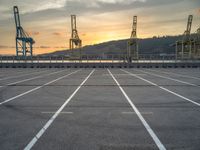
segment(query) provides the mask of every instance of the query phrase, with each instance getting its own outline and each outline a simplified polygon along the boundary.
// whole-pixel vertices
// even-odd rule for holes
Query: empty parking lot
[[[10,69],[0,69],[0,149],[12,150],[15,149],[44,149],[53,150],[57,149],[90,150],[121,150],[144,149],[200,149],[200,69],[198,68],[154,69]]]

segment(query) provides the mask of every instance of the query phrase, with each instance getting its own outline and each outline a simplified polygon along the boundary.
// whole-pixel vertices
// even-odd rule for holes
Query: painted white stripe
[[[14,85],[19,83],[23,83],[24,82],[29,81],[40,78],[47,76],[48,76],[58,73],[66,71],[67,70],[61,70],[59,71],[54,72],[47,74],[38,76],[31,78],[26,79],[14,82],[7,84],[5,85],[7,86]]]
[[[130,76],[127,74],[114,74],[112,75],[119,76]],[[102,74],[102,76],[110,76],[110,74]],[[135,74],[137,75],[141,75],[142,76],[147,74]]]
[[[158,85],[154,83],[139,76],[135,75],[134,75],[131,73],[125,70],[121,69],[124,73],[125,72],[130,75],[142,80],[151,84],[152,85],[156,86],[163,90],[172,94],[181,98],[194,104],[198,106],[200,106],[200,103],[198,103],[190,99],[183,96],[168,89]]]
[[[164,76],[152,73],[141,70],[136,70],[150,75],[152,75],[158,77],[167,79],[181,83],[193,86],[200,88],[200,86],[197,85],[192,83],[187,82],[180,80],[169,77]]]
[[[165,73],[166,74],[173,75],[171,74],[178,76],[180,76],[192,79],[200,80],[200,78],[192,76],[180,74],[181,73],[176,73],[172,72],[168,69],[169,72],[164,71],[160,71],[152,69],[148,69],[155,72]]]
[[[33,73],[24,74],[16,76],[14,76],[2,78],[0,80],[5,80],[15,78],[26,76],[35,74],[39,73],[43,73],[48,71],[50,70],[45,70],[43,71],[38,71],[40,72],[36,71],[32,72]]]
[[[13,97],[6,100],[0,103],[0,105],[4,104],[18,98],[23,96],[27,94],[37,90],[45,86],[55,82],[64,78],[77,72],[81,70],[76,70],[78,71],[75,71],[64,76],[58,78],[47,83],[42,85],[43,86],[39,86],[30,90],[25,92]]]
[[[47,114],[55,114],[57,112],[42,112],[40,113]],[[73,112],[60,112],[60,114],[73,114]]]
[[[55,113],[49,120],[36,135],[28,144],[24,149],[25,150],[30,150],[35,144],[44,133],[49,127],[57,117],[62,111],[64,108],[70,101],[75,95],[84,84],[89,78],[95,70],[95,69],[90,72],[90,73],[84,80],[77,88],[64,103]]]
[[[152,115],[154,113],[152,112],[140,112],[141,114],[146,115]],[[122,114],[137,114],[134,112],[122,112]]]
[[[200,103],[198,103],[190,99],[183,96],[168,89],[163,87],[158,87],[166,91],[179,97],[194,104],[198,106],[200,106]]]
[[[23,96],[27,94],[37,90],[41,88],[43,86],[40,86],[35,88],[30,90],[18,95],[8,99],[0,103],[0,105],[1,105],[13,100]]]
[[[109,74],[111,75],[113,79],[116,83],[123,94],[133,109],[137,115],[144,126],[154,141],[157,146],[160,150],[166,150],[165,146],[163,145],[157,136],[146,121],[141,114],[135,105],[134,105],[129,97],[120,85],[119,83],[113,75],[109,69],[108,70]]]

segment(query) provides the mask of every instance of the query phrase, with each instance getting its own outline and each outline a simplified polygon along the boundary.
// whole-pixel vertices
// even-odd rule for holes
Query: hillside
[[[158,54],[162,53],[169,54],[174,54],[175,50],[175,48],[171,46],[176,40],[181,39],[181,36],[166,36],[162,37],[156,37],[143,39],[139,39],[139,53],[142,54]],[[111,41],[103,43],[93,45],[85,46],[82,49],[82,54],[98,54],[96,55],[103,54],[122,54],[126,52],[127,46],[127,40],[125,39],[126,40]],[[61,51],[57,51],[52,53],[44,54],[42,55],[66,55],[70,53],[72,51],[68,50],[63,50]]]

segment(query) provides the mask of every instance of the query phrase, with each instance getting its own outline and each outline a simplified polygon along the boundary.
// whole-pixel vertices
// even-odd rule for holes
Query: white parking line
[[[141,114],[146,115],[153,115],[153,112],[140,112]],[[122,112],[122,114],[136,114],[136,113],[131,111],[129,112]]]
[[[200,86],[197,85],[192,83],[187,82],[180,80],[169,77],[164,76],[152,73],[141,70],[136,70],[150,75],[152,75],[158,77],[167,79],[181,83],[193,86],[200,88]]]
[[[38,71],[40,72],[35,71],[31,73],[19,75],[18,76],[14,76],[2,78],[0,80],[5,80],[15,78],[26,76],[35,74],[39,73],[43,73],[48,71],[50,70],[46,70],[42,71]]]
[[[123,89],[119,83],[113,75],[109,69],[108,70],[108,71],[111,76],[116,83],[123,94],[133,109],[134,111],[137,115],[140,120],[150,135],[159,149],[162,150],[166,150],[165,146],[163,145],[157,136],[146,121],[141,114],[135,105],[134,105],[129,97]]]
[[[180,76],[193,79],[200,80],[200,78],[192,76],[180,74],[181,73],[177,73],[171,72],[172,71],[168,70],[170,72],[163,71],[159,71],[152,69],[148,69],[154,71],[154,72],[158,72],[171,75],[174,74],[172,75]]]
[[[0,103],[0,105],[4,104],[18,98],[23,96],[27,94],[37,90],[45,86],[55,82],[64,78],[68,76],[78,72],[79,71],[81,70],[78,70],[73,72],[58,78],[47,83],[37,87],[25,92],[13,97],[6,100]]]
[[[29,81],[40,78],[47,76],[48,76],[58,73],[66,71],[67,70],[61,70],[59,71],[54,72],[47,74],[38,76],[31,78],[26,79],[14,82],[7,84],[5,85],[7,86],[14,85],[19,83],[23,83],[24,82]],[[3,86],[2,85],[2,87],[3,87]]]
[[[95,69],[90,72],[90,73],[84,80],[76,89],[64,103],[55,113],[42,128],[36,135],[28,144],[24,149],[25,150],[30,150],[35,144],[39,139],[45,132],[57,117],[60,114],[64,108],[70,101],[72,99],[82,86],[89,78],[91,76],[95,70]]]
[[[198,106],[200,106],[200,103],[198,103],[190,99],[183,96],[168,89],[164,87],[158,85],[148,80],[136,75],[133,75],[132,73],[122,69],[119,70],[123,70],[121,71],[125,72],[130,75],[142,80],[152,85],[156,86],[161,89],[172,94],[177,96],[181,98],[194,104]]]
[[[127,74],[114,74],[112,75],[119,76],[130,76]],[[102,76],[110,76],[110,74],[102,74]],[[142,76],[147,74],[135,74],[137,75],[141,75]]]
[[[40,113],[47,114],[55,114],[57,112],[42,112]],[[60,114],[73,114],[73,112],[60,112]]]
[[[29,81],[40,78],[46,76],[47,76],[58,73],[65,71],[66,70],[62,70],[60,71],[59,71],[47,74],[38,76],[35,77],[22,80],[10,83],[3,86],[0,86],[0,88],[5,86],[9,86],[14,85],[19,83],[23,83],[24,82]]]

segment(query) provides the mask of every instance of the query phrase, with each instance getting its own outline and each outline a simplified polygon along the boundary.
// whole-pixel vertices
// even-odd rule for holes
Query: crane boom
[[[133,22],[132,29],[131,38],[137,38],[137,16],[134,16],[133,18]]]
[[[188,18],[187,27],[185,32],[183,33],[187,36],[190,35],[191,31],[192,23],[193,19],[193,15],[189,15]]]
[[[16,27],[17,31],[15,32],[17,32],[17,36],[20,36],[20,31],[21,25],[20,20],[19,11],[17,6],[14,6],[13,10],[14,8],[14,14]]]

